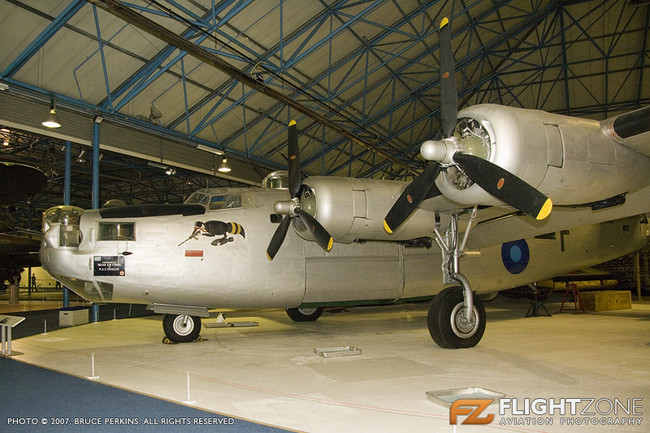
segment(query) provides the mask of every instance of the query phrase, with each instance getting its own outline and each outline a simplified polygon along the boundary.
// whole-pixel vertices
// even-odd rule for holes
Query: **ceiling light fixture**
[[[61,124],[57,116],[56,111],[55,103],[54,99],[51,99],[51,103],[49,113],[46,117],[46,118],[42,123],[42,125],[48,128],[57,128],[61,127]]]
[[[166,169],[170,167],[164,164],[150,161],[149,161],[147,164],[150,166],[163,169],[167,170]]]
[[[227,161],[227,159],[224,154],[224,156],[222,160],[222,162],[218,169],[219,172],[223,173],[227,173],[231,171],[231,169],[228,164]]]
[[[201,144],[199,144],[196,148],[199,150],[201,150],[218,155],[222,155],[225,153],[224,152],[218,149],[208,146]]]

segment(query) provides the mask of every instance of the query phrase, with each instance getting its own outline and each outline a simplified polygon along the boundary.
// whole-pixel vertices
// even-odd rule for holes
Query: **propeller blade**
[[[299,216],[304,224],[313,234],[315,239],[318,244],[322,248],[327,252],[331,251],[333,244],[333,239],[324,227],[312,216],[303,210],[301,209],[296,209],[295,213]]]
[[[441,169],[440,163],[432,163],[425,168],[405,189],[395,203],[387,215],[384,220],[384,229],[389,233],[393,233],[417,208],[424,199],[431,198],[441,194],[435,185],[435,181]]]
[[[458,100],[455,78],[455,62],[453,56],[451,41],[451,26],[446,16],[442,21],[440,27],[440,53],[441,99],[441,121],[443,134],[445,138],[451,137],[457,122]]]
[[[475,156],[458,152],[452,157],[469,178],[494,197],[511,206],[539,220],[546,218],[552,210],[552,201],[536,189],[518,177],[495,164]]]
[[[267,257],[271,262],[279,250],[286,236],[289,226],[291,218],[290,216],[286,215],[283,219],[278,227],[275,232],[267,248]]]
[[[301,179],[301,174],[299,150],[296,121],[292,119],[289,124],[288,133],[288,145],[289,159],[288,163],[289,183],[289,190],[292,198],[297,196],[302,182]]]

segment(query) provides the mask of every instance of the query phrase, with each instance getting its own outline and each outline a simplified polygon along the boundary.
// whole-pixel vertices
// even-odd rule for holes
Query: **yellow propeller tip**
[[[267,253],[266,252],[266,256],[269,261],[271,261],[274,259]]]
[[[546,218],[551,212],[553,205],[551,199],[547,199],[536,217],[537,220],[542,220]]]
[[[329,239],[326,251],[329,252],[330,252],[333,246],[333,239],[331,236],[330,239]]]
[[[296,121],[295,120],[291,120],[289,123],[289,127],[290,126],[296,125]]]
[[[440,26],[440,30],[441,29],[446,25],[449,23],[449,19],[446,17],[444,17],[441,22]]]
[[[388,225],[386,221],[384,219],[383,224],[384,228],[387,233],[392,234],[393,232],[389,226]]]

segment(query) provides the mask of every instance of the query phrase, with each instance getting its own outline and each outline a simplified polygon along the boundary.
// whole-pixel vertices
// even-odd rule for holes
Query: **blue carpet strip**
[[[121,432],[184,432],[271,433],[288,431],[272,427],[193,408],[53,371],[0,356],[0,432],[82,432],[86,433]]]

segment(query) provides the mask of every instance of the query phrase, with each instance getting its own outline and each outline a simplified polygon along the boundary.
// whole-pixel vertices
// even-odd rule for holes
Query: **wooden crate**
[[[590,292],[581,292],[580,297],[583,305],[586,311],[605,311],[625,309],[631,309],[631,291],[592,291]]]

